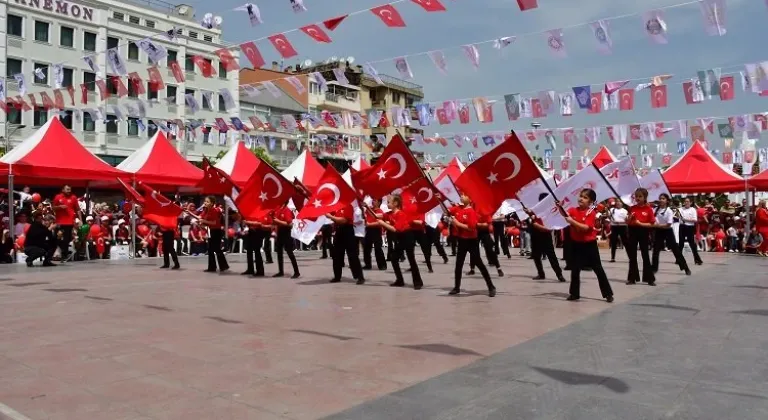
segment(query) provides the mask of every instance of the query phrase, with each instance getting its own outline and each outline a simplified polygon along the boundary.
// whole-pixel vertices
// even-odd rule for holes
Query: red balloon
[[[439,231],[443,231],[445,228],[444,224],[442,223],[444,222],[439,222],[437,226],[437,230]]]
[[[234,238],[235,234],[235,229],[233,228],[229,228],[227,232],[228,239],[229,238]]]
[[[510,236],[518,236],[520,233],[519,229],[514,227],[509,227],[511,228],[507,228],[507,234]]]
[[[19,250],[24,250],[25,236],[23,236],[23,235],[16,238],[16,249]]]
[[[30,225],[29,223],[25,223],[24,226],[23,231],[24,235],[26,235],[30,227]]]
[[[605,210],[605,206],[601,203],[599,204],[598,204],[596,208],[598,212],[603,212]]]
[[[131,212],[132,210],[132,203],[128,202],[125,202],[122,207],[122,209],[123,213],[127,214]]]
[[[95,225],[91,225],[90,228],[89,232],[91,237],[94,238],[98,237],[101,233],[101,226],[97,224],[93,224]]]
[[[31,199],[34,203],[38,203],[41,201],[41,197],[39,193],[33,193],[31,197]]]
[[[141,236],[145,236],[149,233],[149,229],[150,230],[148,226],[142,224],[137,226],[137,231]]]
[[[448,237],[450,234],[449,229],[442,229],[442,236]]]

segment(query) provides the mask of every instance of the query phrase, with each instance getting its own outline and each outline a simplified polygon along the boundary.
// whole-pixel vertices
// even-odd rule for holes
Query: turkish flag
[[[43,108],[47,110],[50,109],[54,108],[54,104],[53,101],[47,92],[41,92],[40,94]]]
[[[131,72],[128,76],[128,81],[132,86],[135,94],[138,95],[144,94],[145,92],[144,84],[141,78],[137,72]]]
[[[641,133],[641,128],[639,124],[635,124],[629,126],[631,140],[640,140],[641,138],[640,131]]]
[[[283,58],[290,58],[298,55],[298,54],[290,42],[289,42],[284,34],[276,34],[268,37],[269,40],[278,52]]]
[[[210,162],[207,158],[203,158],[202,166],[203,174],[203,178],[198,182],[197,187],[201,189],[201,194],[221,195],[232,196],[237,194],[237,190],[236,186],[229,176],[229,175],[213,165]]]
[[[111,81],[117,93],[118,97],[122,98],[123,97],[127,95],[128,95],[128,90],[121,77],[119,76],[112,76]]]
[[[86,105],[87,105],[88,101],[88,84],[83,82],[80,86],[81,96],[81,104]]]
[[[101,100],[104,100],[110,97],[110,92],[107,88],[106,81],[104,80],[96,80],[95,83],[100,93],[100,96]]]
[[[414,180],[424,176],[421,168],[403,139],[400,135],[394,135],[375,164],[370,167],[352,174],[353,185],[372,197],[382,197],[390,193],[395,189],[402,188]]]
[[[343,20],[345,20],[348,15],[342,15],[337,17],[329,19],[324,21],[323,24],[328,30],[332,31],[336,29]]]
[[[178,225],[178,217],[183,211],[178,205],[144,183],[140,184],[144,191],[143,198],[143,206],[142,217],[158,225],[162,228],[168,230],[176,229]]]
[[[734,76],[722,76],[720,79],[720,99],[723,101],[733,100],[735,95],[734,84]]]
[[[651,104],[652,108],[663,108],[667,107],[667,85],[660,85],[658,86],[651,86]]]
[[[691,126],[689,131],[691,136],[692,141],[698,141],[705,142],[706,140],[705,130],[700,126]]]
[[[626,111],[633,110],[634,104],[634,89],[621,89],[619,92],[619,106],[621,111]]]
[[[524,11],[537,8],[538,7],[537,0],[517,0],[518,5],[521,11]]]
[[[332,212],[339,210],[349,205],[357,199],[357,194],[347,183],[331,164],[327,165],[323,174],[318,181],[318,185],[313,191],[308,201],[297,215],[297,219],[306,219],[313,220]]]
[[[541,178],[540,170],[533,161],[516,134],[512,132],[506,136],[506,140],[470,164],[455,182],[456,186],[470,197],[474,202],[476,210],[481,214],[490,215],[494,214],[504,200],[514,197],[519,190],[532,181]]]
[[[386,4],[381,6],[375,7],[370,9],[371,12],[380,18],[385,25],[389,27],[405,27],[406,25],[404,21],[398,11],[390,4]]]
[[[465,104],[462,104],[459,109],[459,118],[460,124],[468,124],[470,121],[470,117],[469,106]]]
[[[451,122],[450,121],[447,116],[446,110],[442,108],[438,108],[436,111],[436,115],[439,123],[442,125],[448,124]]]
[[[327,125],[332,128],[337,128],[337,126],[336,122],[330,112],[323,110],[325,111],[321,111],[321,116],[326,124]]]
[[[614,135],[613,126],[608,125],[610,126],[606,126],[606,130],[610,140],[612,141],[616,140],[614,139]]]
[[[181,68],[178,62],[176,61],[170,61],[168,64],[170,67],[173,75],[177,83],[183,83],[185,82],[185,78],[184,73]],[[151,75],[151,70],[150,72],[150,77]],[[160,79],[162,80],[162,76]]]
[[[545,116],[543,112],[543,109],[539,100],[540,99],[531,99],[531,103],[532,115],[533,118],[542,118]]]
[[[55,89],[54,92],[54,106],[59,109],[64,109],[65,107],[63,94],[61,93],[60,89]]]
[[[161,74],[157,67],[150,67],[147,69],[149,75],[150,87],[153,91],[158,92],[156,91],[166,88]]]
[[[445,199],[437,188],[427,178],[420,178],[412,183],[406,188],[401,193],[403,208],[406,212],[417,214],[424,214],[439,206],[441,202]]]
[[[446,8],[437,0],[411,0],[415,3],[419,5],[428,12],[446,11]]]
[[[254,42],[247,42],[240,45],[241,50],[251,63],[254,68],[260,68],[266,64],[265,60],[256,46]]]
[[[249,119],[254,127],[254,129],[259,128],[264,128],[264,123],[256,116],[250,116]]]
[[[693,93],[694,85],[693,87],[693,82],[689,81],[683,83],[684,96],[687,104],[689,104],[687,105],[699,103],[694,99]]]
[[[328,43],[332,42],[331,38],[317,25],[313,24],[312,25],[308,25],[300,28],[302,32],[303,32],[312,38],[319,42]]]
[[[294,195],[296,191],[293,184],[284,177],[276,170],[272,166],[261,161],[236,199],[235,204],[245,219],[249,220],[255,219],[266,212],[274,210],[287,203]]]
[[[75,90],[74,86],[71,85],[66,87],[69,95],[70,95],[71,105],[74,106],[75,104]]]
[[[123,180],[118,178],[118,182],[125,192],[126,194],[125,196],[127,200],[132,202],[136,204],[144,204],[144,197],[130,185],[126,184]]]
[[[193,56],[193,61],[200,70],[202,75],[206,78],[209,78],[217,74],[216,73],[210,61],[201,56]]]
[[[240,67],[237,61],[230,51],[226,48],[214,51],[214,54],[216,54],[224,68],[227,72],[232,71],[236,71],[240,69]]]
[[[658,139],[662,139],[667,131],[665,128],[665,126],[664,122],[657,122],[655,125],[655,137]]]
[[[571,127],[567,129],[563,130],[563,136],[564,144],[568,145],[573,144],[574,140],[574,131]]]
[[[590,104],[590,108],[588,110],[588,114],[597,114],[601,112],[602,98],[602,92],[595,92],[591,94]]]
[[[387,116],[386,111],[384,111],[381,116],[380,118],[378,127],[382,128],[386,128],[390,126],[389,120]]]
[[[753,116],[754,120],[756,123],[760,123],[761,127],[761,130],[768,130],[768,118],[766,118],[766,115],[760,114],[754,114]]]

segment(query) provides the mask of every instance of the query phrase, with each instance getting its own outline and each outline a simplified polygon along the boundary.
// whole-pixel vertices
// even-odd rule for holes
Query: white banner
[[[642,177],[639,181],[643,188],[648,189],[648,202],[657,201],[662,193],[665,193],[671,196],[671,195],[665,183],[659,170],[655,170],[649,172],[646,176]]]
[[[596,202],[598,203],[613,197],[614,195],[610,186],[603,178],[596,167],[590,164],[573,176],[564,181],[554,190],[555,195],[557,196],[565,210],[578,206],[578,198],[581,191],[588,188],[594,190],[597,197]],[[553,198],[551,194],[531,209],[542,221],[545,227],[552,230],[565,228],[568,224],[562,216],[556,206]]]
[[[606,165],[600,170],[614,189],[619,195],[623,202],[627,205],[633,205],[633,196],[636,189],[641,187],[640,181],[635,172],[635,169],[630,158],[627,157]]]

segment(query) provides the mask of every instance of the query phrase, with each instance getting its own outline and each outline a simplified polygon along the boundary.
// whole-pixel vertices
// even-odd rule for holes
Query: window
[[[211,128],[212,127],[208,127],[204,126],[202,130],[203,136],[203,144],[211,144],[210,134]]]
[[[204,35],[203,39],[205,40],[203,41],[209,42],[213,42],[213,37],[210,35]]]
[[[153,83],[148,81],[147,86],[147,99],[149,100],[158,99],[158,93]]]
[[[117,48],[119,44],[119,39],[114,37],[107,37],[107,49],[110,49]]]
[[[219,94],[218,99],[218,110],[221,112],[225,112],[227,111],[225,101],[223,96]]]
[[[83,49],[86,51],[96,51],[97,37],[96,33],[88,32],[83,32]]]
[[[82,121],[83,125],[82,128],[84,132],[94,132],[95,130],[95,122],[90,112],[82,112]]]
[[[107,114],[105,119],[106,125],[106,133],[112,134],[116,134],[118,133],[118,129],[117,118],[115,115],[111,115]]]
[[[226,67],[223,62],[219,62],[218,68],[219,68],[218,72],[219,74],[219,78],[223,79],[227,79],[227,72]]]
[[[194,59],[193,61],[193,56],[186,56],[185,59],[185,71],[191,73],[193,73],[195,68]]]
[[[147,134],[149,138],[151,138],[157,133],[158,129],[158,128],[153,121],[154,120],[148,120],[147,123]]]
[[[83,72],[83,83],[86,84],[87,90],[88,91],[93,93],[96,89],[95,82],[96,81],[96,77],[95,73],[89,72]]]
[[[321,92],[318,84],[310,81],[309,88],[310,93],[319,95]]]
[[[62,26],[60,29],[60,45],[65,47],[74,48],[74,28]]]
[[[48,85],[48,65],[40,63],[34,63],[34,76],[33,74],[35,84],[39,84]],[[38,78],[38,70],[39,68],[44,76],[42,79]]]
[[[34,40],[40,42],[49,43],[49,34],[50,24],[47,22],[39,21],[35,21],[35,36]]]
[[[167,52],[167,64],[177,61],[177,51],[168,49]]]
[[[134,42],[130,42],[128,45],[128,59],[138,61],[139,59],[139,47]]]
[[[185,98],[186,96],[186,95],[190,95],[194,96],[195,94],[195,90],[193,89],[185,89]]]
[[[22,113],[23,111],[16,108],[14,102],[7,102],[7,124],[14,124],[18,125],[22,124]]]
[[[43,126],[47,122],[48,118],[48,111],[41,107],[35,107],[33,114],[33,126],[38,127]]]
[[[140,18],[136,16],[129,16],[129,23],[139,25],[140,23]]]
[[[153,28],[155,28],[155,21],[149,20],[145,20],[145,23],[146,27]]]
[[[134,117],[128,117],[127,124],[127,135],[130,136],[138,136],[139,134],[139,119]]]
[[[208,98],[212,98],[212,93],[205,94],[205,92],[202,96],[202,108],[208,110],[212,110],[213,108],[211,103],[210,103]]]
[[[166,97],[169,98],[175,98],[177,95],[177,86],[167,85],[166,88]],[[173,102],[176,103],[176,101]]]
[[[124,19],[124,14],[120,12],[115,11],[114,13],[113,11],[113,19],[119,20],[123,21]]]
[[[12,58],[8,58],[6,66],[6,76],[12,79],[15,74],[22,73],[22,61],[18,59]]]
[[[23,38],[23,18],[19,16],[8,14],[7,17],[7,35],[12,36]]]
[[[197,39],[198,37],[198,33],[194,31],[189,31],[188,35],[190,38],[194,38]]]
[[[68,87],[73,85],[74,84],[73,79],[73,69],[69,68],[63,68],[63,78],[62,87]]]
[[[399,105],[401,97],[400,93],[398,92],[393,92],[392,97],[393,95],[393,100],[392,98],[393,103]]]
[[[70,130],[74,129],[73,128],[73,111],[71,110],[65,110],[64,112],[59,114],[60,116],[60,120],[66,129]]]

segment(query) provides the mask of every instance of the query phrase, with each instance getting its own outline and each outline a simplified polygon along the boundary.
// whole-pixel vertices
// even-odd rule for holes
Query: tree
[[[533,160],[540,168],[544,168],[544,161],[542,157],[538,156],[531,156]]]
[[[273,159],[268,153],[266,149],[262,147],[258,147],[254,149],[249,149],[255,156],[269,164],[274,167],[277,167],[278,162]],[[213,165],[220,161],[227,152],[226,150],[222,150],[214,157],[208,157],[209,162]],[[196,163],[197,167],[201,166],[201,163]]]

